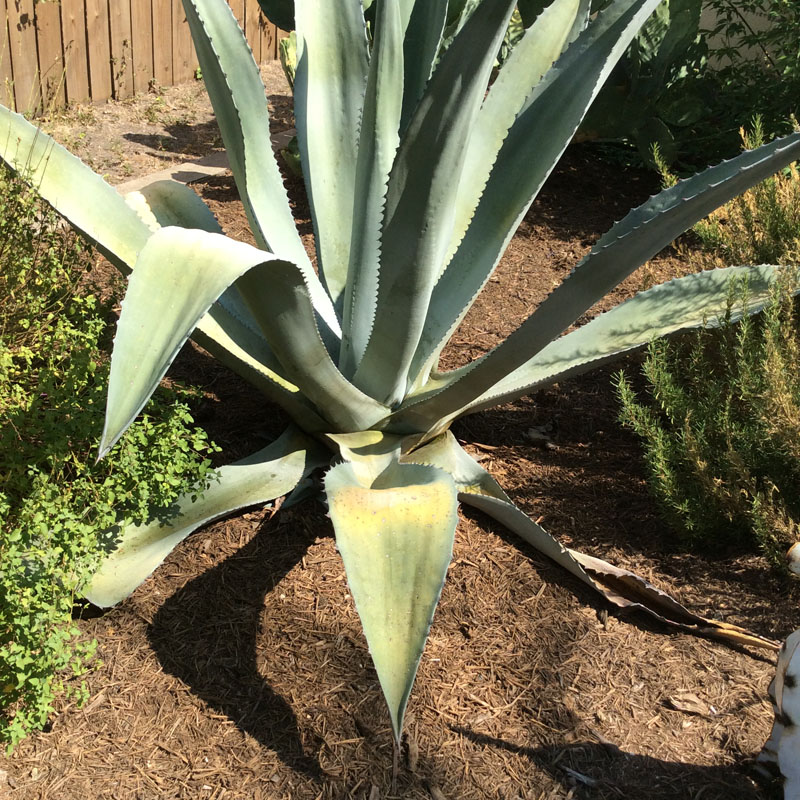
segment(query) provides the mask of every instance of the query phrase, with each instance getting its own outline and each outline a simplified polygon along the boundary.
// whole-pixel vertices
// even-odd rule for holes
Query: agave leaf
[[[353,218],[352,199],[355,195],[357,154],[360,122],[368,72],[367,37],[361,4],[357,2],[336,3],[313,0],[297,0],[295,11],[297,31],[297,66],[295,80],[295,111],[299,145],[315,230],[320,271],[331,298],[339,308],[342,304],[350,257],[350,240]]]
[[[127,204],[119,193],[86,165],[20,115],[0,105],[0,158],[37,190],[41,196],[90,240],[125,274],[129,272],[152,231]]]
[[[457,202],[457,215],[447,260],[451,258],[466,231],[490,174],[492,167],[504,140],[529,94],[562,52],[582,12],[582,0],[555,0],[541,15],[515,46],[491,87],[474,124],[464,160],[465,167],[461,177]]]
[[[299,264],[307,264],[308,260],[294,222],[278,167],[269,147],[269,115],[266,95],[259,71],[247,42],[228,4],[223,0],[182,0],[205,82],[225,145],[230,165],[250,224],[259,246]]]
[[[241,284],[246,302],[284,368],[289,379],[302,378],[304,394],[319,404],[334,425],[366,427],[386,414],[386,409],[360,393],[339,374],[314,325],[314,309],[300,268],[273,255],[225,237],[203,231],[169,227],[154,233],[140,254],[124,300],[112,357],[105,427],[100,448],[101,456],[105,454],[138,414],[196,325],[216,299],[237,280],[251,273]],[[284,380],[287,391],[293,387]]]
[[[378,285],[377,276],[380,251],[380,235],[387,184],[399,141],[400,116],[403,99],[403,30],[399,4],[382,2],[377,6],[377,18],[362,118],[355,181],[355,204],[348,278],[345,290],[343,310],[343,335],[340,356],[340,367],[345,375],[352,376],[363,355],[376,311]]]
[[[269,143],[269,115],[265,90],[250,48],[228,4],[223,0],[183,0],[190,28],[208,93],[224,140],[229,161],[250,226],[259,246],[293,262],[303,271],[318,317],[321,333],[329,350],[336,353],[341,332],[340,324],[330,300],[311,266],[295,224],[280,173]]]
[[[172,180],[154,182],[125,196],[126,203],[135,210],[152,231],[171,226],[207,231],[211,233],[224,234],[216,217],[198,195],[186,185]],[[209,312],[214,315],[218,323],[225,327],[231,339],[235,339],[239,347],[260,363],[276,373],[281,372],[279,364],[272,353],[261,330],[240,295],[238,288],[234,284],[224,292]],[[199,325],[203,330],[208,326],[201,321]],[[217,305],[222,307],[222,313],[217,309]]]
[[[240,278],[238,286],[282,366],[287,377],[301,387],[304,395],[312,401],[337,431],[358,431],[368,429],[389,414],[389,409],[363,393],[343,377],[325,347],[315,326],[314,311],[309,291],[302,272],[293,264],[283,261],[272,261],[264,274],[254,271]]]
[[[481,104],[495,56],[514,5],[512,0],[486,0],[475,12],[441,60],[401,142],[388,184],[381,249],[377,311],[365,354],[353,380],[363,391],[390,406],[405,397],[408,369],[424,323],[431,292],[448,245],[454,219],[454,205],[469,132]]]
[[[343,558],[348,581],[390,713],[395,739],[400,740],[405,709],[450,561],[457,518],[456,489],[450,474],[433,467],[400,464],[394,461],[369,483],[362,480],[353,463],[345,462],[334,467],[326,476],[325,485],[338,548]]]
[[[647,344],[655,338],[708,324],[713,325],[727,313],[728,286],[732,278],[746,278],[749,288],[748,313],[757,313],[769,301],[770,289],[781,267],[763,265],[756,267],[734,267],[711,270],[677,279],[642,292],[570,333],[553,341],[527,362],[504,377],[476,399],[463,405],[456,412],[448,412],[442,401],[447,398],[445,392],[437,393],[437,381],[432,381],[429,399],[398,413],[397,419],[406,425],[431,426],[431,434],[444,429],[458,416],[494,406],[529,393],[535,389],[594,368]],[[731,316],[736,320],[738,312],[734,309]],[[444,383],[449,379],[443,377],[438,380]]]
[[[432,294],[429,312],[414,361],[413,385],[420,385],[447,341],[485,284],[530,205],[571,140],[588,107],[643,22],[658,4],[659,0],[615,0],[578,37],[554,66],[528,95],[498,154],[490,176],[468,229]]]
[[[554,290],[531,316],[499,346],[461,372],[447,379],[448,387],[436,403],[442,417],[450,415],[456,405],[464,406],[489,390],[491,386],[529,360],[621,281],[699,219],[800,156],[800,134],[793,134],[710,168],[652,197],[611,228],[561,285]]]
[[[564,547],[550,534],[521,511],[508,497],[493,478],[459,446],[452,434],[448,432],[427,445],[402,457],[402,463],[419,463],[444,469],[454,477],[460,501],[479,509],[503,524],[540,552],[544,554],[602,595],[607,600],[618,607],[639,609],[672,626],[737,644],[744,644],[767,649],[777,649],[774,642],[737,626],[696,615],[675,600],[634,573],[614,566],[604,561]]]
[[[265,503],[289,492],[311,471],[327,462],[327,454],[317,443],[294,428],[289,428],[278,440],[248,457],[221,468],[215,481],[198,497],[185,496],[172,507],[164,510],[147,524],[129,525],[122,529],[117,548],[104,557],[83,593],[90,602],[105,608],[116,604],[133,592],[163,561],[178,544],[197,528],[240,509]]]
[[[655,337],[705,325],[715,325],[727,312],[727,291],[730,280],[736,278],[746,280],[749,292],[747,312],[752,314],[761,311],[769,301],[771,287],[783,267],[763,265],[756,267],[734,267],[712,270],[678,279],[644,292],[550,344],[524,365],[510,374],[469,406],[470,412],[485,408],[603,364],[648,343]],[[730,317],[735,320],[741,317],[740,309],[732,308]]]
[[[403,99],[401,130],[405,131],[412,117],[429,81],[441,43],[448,11],[448,0],[405,0],[402,11],[405,31],[404,58]]]
[[[224,233],[216,217],[202,199],[188,185],[172,180],[160,180],[151,183],[138,190],[125,195],[125,202],[133,208],[153,232],[160,227],[177,226],[204,230],[213,233]]]
[[[255,332],[217,301],[200,320],[190,337],[197,343],[273,401],[285,409],[304,431],[322,433],[330,428],[330,424],[323,419],[301,393],[299,388],[280,374],[282,367],[275,357],[261,331]],[[227,290],[220,299],[221,302],[231,290]]]

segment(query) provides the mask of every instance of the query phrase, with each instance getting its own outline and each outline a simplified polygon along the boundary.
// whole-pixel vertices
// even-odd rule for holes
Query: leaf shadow
[[[261,626],[261,614],[265,596],[301,561],[313,539],[313,534],[303,526],[292,524],[292,512],[283,512],[283,526],[265,524],[250,541],[220,563],[191,580],[167,599],[157,612],[148,630],[148,639],[165,672],[177,677],[214,710],[226,716],[241,730],[275,753],[288,766],[317,782],[322,774],[317,759],[307,754],[295,715],[287,701],[270,686],[257,665],[256,642]]]

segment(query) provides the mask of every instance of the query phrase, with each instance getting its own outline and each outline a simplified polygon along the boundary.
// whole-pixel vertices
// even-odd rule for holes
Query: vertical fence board
[[[276,29],[274,25],[268,21],[266,17],[261,13],[259,19],[259,26],[261,37],[261,60],[264,61],[274,60],[277,55],[277,44]]]
[[[230,7],[243,31],[245,27],[245,23],[244,0],[228,0]]]
[[[35,7],[40,83],[43,107],[62,107],[66,100],[64,62],[62,44],[62,37],[60,7],[57,3],[37,3]]]
[[[131,11],[130,0],[113,0],[109,5],[109,12],[112,66],[112,86],[114,98],[118,100],[131,96],[133,92],[133,74],[131,20]]]
[[[131,0],[131,24],[133,59],[133,91],[137,94],[147,92],[154,76],[153,43],[153,22],[151,0]]]
[[[173,30],[172,39],[173,61],[173,79],[176,84],[190,80],[193,76],[196,65],[188,23],[181,0],[173,0],[172,15]]]
[[[110,40],[109,7],[108,0],[86,0],[86,11],[87,39],[89,43],[89,69],[91,98],[95,102],[103,102],[112,96],[112,68]]]
[[[65,65],[66,96],[68,102],[87,101],[90,97],[85,4],[84,0],[61,0],[61,19]]]
[[[6,0],[0,0],[0,103],[9,107],[14,107],[13,92],[13,75],[11,63],[10,45],[8,33],[8,13]]]
[[[261,62],[260,34],[259,27],[260,7],[257,0],[245,0],[245,20],[246,24],[245,31],[246,37],[251,47],[255,59],[257,63]]]
[[[8,4],[11,63],[14,76],[14,90],[16,109],[21,112],[38,110],[40,101],[37,72],[38,68],[33,0],[13,0]]]
[[[168,86],[173,83],[172,32],[172,0],[153,0],[152,9],[154,69],[153,75],[158,86]]]

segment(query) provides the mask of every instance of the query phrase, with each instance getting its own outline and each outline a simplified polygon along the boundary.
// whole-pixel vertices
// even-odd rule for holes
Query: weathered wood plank
[[[87,40],[85,0],[61,0],[61,19],[64,55],[65,60],[66,94],[68,102],[81,102],[90,100],[89,72]]]
[[[196,66],[190,31],[181,0],[173,0],[172,15],[173,30],[172,39],[173,61],[173,80],[175,84],[186,82],[194,76]]]
[[[42,94],[42,103],[45,108],[64,106],[66,101],[65,68],[62,45],[61,15],[59,5],[55,3],[40,3],[35,4],[37,44],[39,63],[40,86]]]
[[[118,100],[126,98],[133,94],[133,68],[131,18],[131,9],[130,0],[115,0],[109,3],[109,12],[112,70],[112,87],[113,97]]]
[[[7,4],[9,17],[8,22],[12,70],[14,78],[14,92],[16,109],[20,112],[36,112],[40,106],[40,100],[34,7],[34,0],[14,0]]]
[[[229,4],[242,30],[245,28],[245,0],[229,0]]]
[[[10,45],[8,33],[8,16],[6,0],[0,0],[0,103],[9,107],[14,107],[13,86],[13,75],[11,63]]]
[[[133,58],[133,89],[136,94],[147,92],[154,76],[153,33],[153,21],[151,0],[131,0],[131,23]]]
[[[254,57],[257,63],[261,62],[260,34],[259,27],[260,7],[257,0],[246,0],[245,7],[245,33],[248,41],[253,52]]]
[[[277,34],[276,27],[261,13],[259,21],[259,25],[261,34],[261,62],[273,60],[277,57]]]
[[[93,102],[102,102],[112,97],[112,57],[110,39],[109,5],[107,0],[86,0],[86,14],[87,40],[89,44],[89,66],[90,94]]]
[[[172,29],[172,0],[153,0],[152,9],[153,37],[154,78],[158,86],[170,86],[173,82]]]

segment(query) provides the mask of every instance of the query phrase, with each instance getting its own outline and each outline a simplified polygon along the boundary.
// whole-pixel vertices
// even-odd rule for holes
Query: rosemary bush
[[[731,283],[728,311],[720,328],[706,328],[671,343],[663,339],[652,342],[642,368],[648,389],[638,397],[629,378],[620,372],[616,384],[621,406],[621,421],[642,439],[649,484],[668,522],[687,544],[711,551],[730,546],[759,551],[779,570],[785,569],[784,553],[798,538],[800,498],[796,490],[800,476],[800,380],[798,376],[798,329],[793,296],[797,279],[787,271],[774,290],[772,298],[761,317],[740,316],[748,297],[747,283]]]
[[[59,694],[81,700],[87,693],[80,677],[95,659],[95,643],[80,637],[72,618],[73,599],[92,572],[105,547],[113,543],[115,526],[124,521],[139,522],[148,519],[151,507],[168,507],[181,493],[202,491],[212,476],[208,454],[214,449],[203,432],[193,426],[187,403],[193,393],[185,389],[160,390],[147,415],[134,425],[111,460],[94,464],[108,373],[107,348],[110,344],[106,321],[112,296],[104,303],[88,291],[86,275],[93,259],[91,250],[25,185],[2,172],[0,182],[0,739],[11,748],[30,731],[43,727]]]

